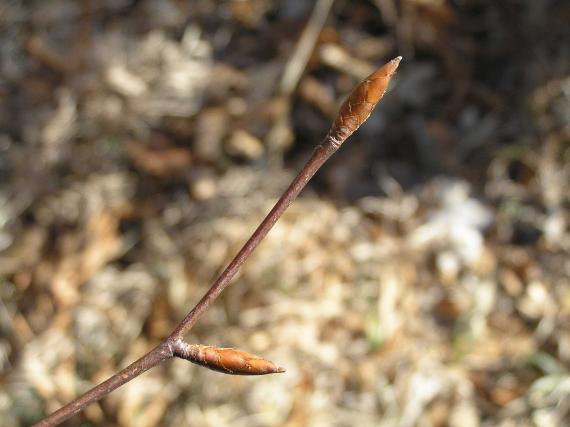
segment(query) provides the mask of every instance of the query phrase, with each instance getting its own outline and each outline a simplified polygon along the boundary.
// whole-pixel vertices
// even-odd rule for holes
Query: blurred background
[[[143,375],[70,420],[68,426],[492,426],[564,426],[570,421],[570,5],[564,0],[329,0],[301,1],[1,0],[0,7],[0,417],[2,426],[30,425],[153,348],[179,322],[241,246],[330,127],[338,106],[357,82],[397,54],[405,57],[388,93],[367,122],[322,169],[242,269],[240,275],[191,332],[188,342],[241,348],[287,367],[287,374],[251,378],[226,376],[176,360]]]

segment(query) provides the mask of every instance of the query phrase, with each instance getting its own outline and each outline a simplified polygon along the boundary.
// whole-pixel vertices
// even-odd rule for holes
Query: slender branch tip
[[[66,420],[90,404],[98,400],[148,370],[173,357],[182,358],[194,363],[216,371],[234,375],[261,375],[286,372],[285,368],[252,354],[237,349],[188,344],[183,340],[184,336],[230,283],[233,277],[280,217],[319,169],[350,135],[358,129],[370,115],[373,109],[383,96],[403,56],[397,56],[377,70],[355,88],[343,104],[327,136],[317,147],[308,161],[238,253],[195,306],[165,340],[165,341],[129,366],[61,408],[37,424],[42,427],[52,427]]]

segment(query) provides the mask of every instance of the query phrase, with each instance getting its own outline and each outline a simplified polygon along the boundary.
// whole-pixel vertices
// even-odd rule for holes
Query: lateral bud
[[[272,362],[249,353],[233,348],[225,348],[210,346],[189,344],[180,342],[175,351],[175,355],[196,364],[218,372],[233,375],[262,375],[285,372],[284,368],[280,367]]]

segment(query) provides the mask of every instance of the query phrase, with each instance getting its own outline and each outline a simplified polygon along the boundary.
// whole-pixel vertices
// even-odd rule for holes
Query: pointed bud
[[[233,375],[261,375],[286,372],[284,368],[278,366],[272,362],[264,359],[252,354],[233,348],[220,348],[218,347],[180,343],[175,353],[179,357],[183,358],[201,366],[220,372]]]
[[[385,93],[392,77],[397,69],[402,57],[398,56],[380,68],[372,74],[354,89],[342,106],[329,132],[329,136],[334,140],[337,146],[341,144],[367,120],[376,104],[378,103]]]

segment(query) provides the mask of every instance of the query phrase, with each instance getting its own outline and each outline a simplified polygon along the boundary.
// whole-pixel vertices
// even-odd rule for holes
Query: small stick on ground
[[[318,145],[310,158],[275,205],[242,248],[201,299],[169,336],[157,347],[130,365],[41,421],[36,426],[45,427],[58,425],[80,411],[85,407],[107,395],[115,389],[163,362],[174,357],[185,359],[197,364],[225,373],[243,375],[258,375],[285,371],[273,363],[239,350],[193,345],[184,342],[184,337],[194,325],[200,317],[229,284],[242,265],[288,207],[324,163],[342,144],[370,115],[375,106],[385,93],[391,78],[399,65],[401,57],[397,57],[383,66],[358,85],[343,104],[330,130],[322,142]]]
[[[289,97],[295,89],[308,62],[315,45],[318,37],[321,32],[334,0],[318,0],[314,8],[311,16],[296,46],[293,54],[287,63],[284,70],[280,85],[280,92]]]

